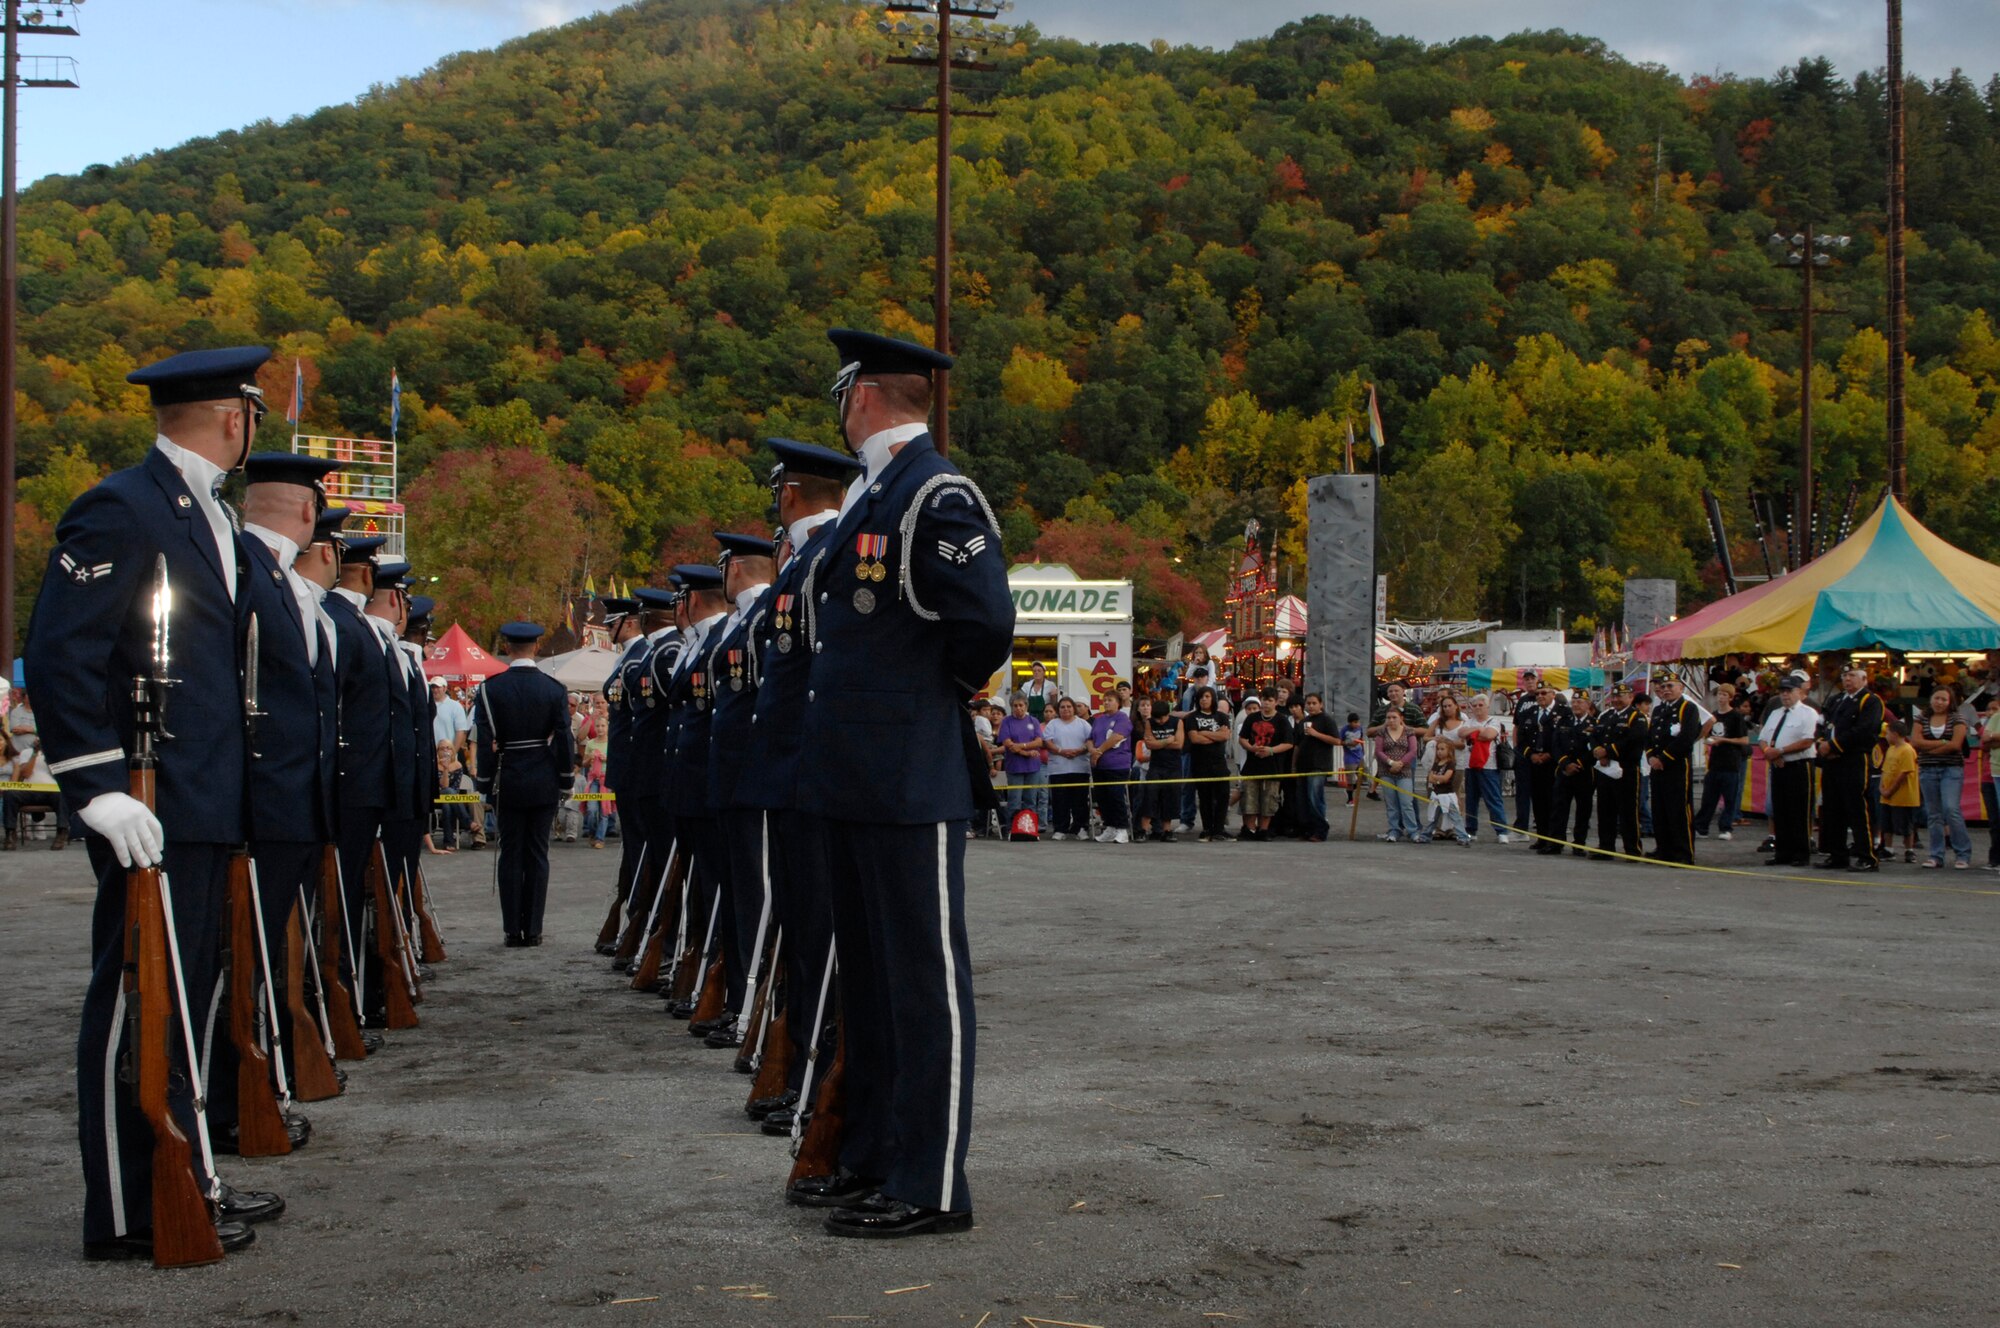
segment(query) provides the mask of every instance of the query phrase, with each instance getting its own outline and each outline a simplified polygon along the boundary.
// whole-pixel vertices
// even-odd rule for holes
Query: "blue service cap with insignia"
[[[771,558],[775,556],[776,545],[773,540],[758,536],[726,532],[716,532],[714,536],[721,550],[718,560],[718,567],[725,566],[731,558],[744,557],[754,557]]]
[[[500,629],[501,637],[511,642],[522,643],[536,641],[545,634],[543,627],[530,622],[516,621],[503,625]]]
[[[633,587],[632,596],[636,608],[654,612],[664,612],[671,611],[678,597],[674,591],[645,586]]]
[[[673,575],[678,578],[682,588],[687,592],[720,591],[723,586],[723,577],[719,568],[698,564],[679,564],[673,570]]]
[[[417,620],[431,617],[434,613],[436,605],[434,599],[427,596],[418,595],[410,597],[408,611],[408,615],[411,620]]]
[[[927,376],[937,370],[949,370],[954,364],[954,357],[921,345],[873,333],[844,328],[833,328],[826,334],[835,347],[845,371],[850,365],[865,374],[905,374]]]
[[[183,352],[130,372],[125,381],[148,389],[154,407],[186,403],[239,400],[248,390],[255,391],[254,374],[270,358],[271,350],[260,345]]]
[[[332,541],[351,512],[347,507],[328,507],[317,517],[312,538],[312,543],[322,543]]]
[[[246,460],[244,466],[245,482],[252,485],[267,483],[286,484],[309,488],[318,488],[326,475],[344,469],[346,464],[342,461],[289,452],[253,453]]]
[[[627,616],[637,611],[639,607],[639,601],[635,598],[612,596],[601,596],[600,601],[604,607],[606,622]]]
[[[371,561],[376,552],[386,545],[388,537],[379,535],[368,536],[350,535],[343,532],[338,540],[342,564]]]
[[[853,456],[820,446],[774,437],[764,440],[778,461],[771,480],[774,486],[786,475],[812,475],[845,482],[863,467],[861,462]]]
[[[378,563],[375,570],[375,584],[378,589],[400,588],[411,569],[411,564],[401,559]]]

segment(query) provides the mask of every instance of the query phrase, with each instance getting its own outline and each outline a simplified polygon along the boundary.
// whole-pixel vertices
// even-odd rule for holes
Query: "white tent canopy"
[[[539,660],[537,666],[563,684],[566,689],[577,692],[601,692],[618,658],[618,652],[601,648],[587,647]]]

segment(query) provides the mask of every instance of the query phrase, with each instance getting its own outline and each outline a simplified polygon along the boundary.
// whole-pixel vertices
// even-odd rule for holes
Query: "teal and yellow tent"
[[[1652,663],[1715,657],[1737,652],[1779,655],[1864,649],[1967,652],[2000,648],[2000,568],[1954,547],[1923,527],[1891,496],[1851,537],[1804,567],[1710,605],[1640,637],[1632,648],[1636,660]]]

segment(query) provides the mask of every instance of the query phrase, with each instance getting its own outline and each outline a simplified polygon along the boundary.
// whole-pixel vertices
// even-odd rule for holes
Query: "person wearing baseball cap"
[[[1804,700],[1811,680],[1803,673],[1794,671],[1778,679],[1778,701],[1767,714],[1757,739],[1757,748],[1764,754],[1769,772],[1769,800],[1773,839],[1773,853],[1766,866],[1810,866],[1811,836],[1811,766],[1821,714]]]

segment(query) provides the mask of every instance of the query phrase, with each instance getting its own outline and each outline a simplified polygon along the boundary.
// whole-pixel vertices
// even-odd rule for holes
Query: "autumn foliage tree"
[[[1086,580],[1132,580],[1135,588],[1134,630],[1142,635],[1164,637],[1179,631],[1196,631],[1212,622],[1214,605],[1199,583],[1176,565],[1170,536],[1144,534],[1099,508],[1100,515],[1061,518],[1045,525],[1033,548],[1034,561],[1065,564]]]

